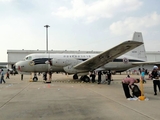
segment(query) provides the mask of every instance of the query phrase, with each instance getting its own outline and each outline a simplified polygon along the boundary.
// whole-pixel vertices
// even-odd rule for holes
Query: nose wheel
[[[78,75],[76,74],[74,74],[73,77],[73,79],[78,79]]]
[[[32,80],[34,81],[32,82],[37,82],[38,80],[37,74],[35,73],[34,72],[34,76]]]
[[[37,82],[38,81],[38,77],[33,77],[33,82]]]

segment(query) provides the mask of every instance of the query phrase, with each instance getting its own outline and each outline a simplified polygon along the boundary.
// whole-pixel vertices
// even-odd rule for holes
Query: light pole
[[[46,27],[46,53],[48,53],[48,27],[51,27],[48,25],[43,26]]]
[[[43,26],[46,27],[46,53],[48,53],[48,27],[51,27],[48,25]],[[50,78],[48,79],[47,80],[46,83],[51,83],[51,79]],[[49,63],[48,65],[48,72],[49,70]],[[47,76],[45,77],[47,78]],[[48,55],[48,57],[49,57],[49,56]],[[48,58],[48,60],[49,60],[49,59]]]

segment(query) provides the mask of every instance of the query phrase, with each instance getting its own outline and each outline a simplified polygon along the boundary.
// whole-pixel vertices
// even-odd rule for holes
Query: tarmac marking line
[[[0,105],[0,109],[1,109],[7,104],[14,98],[23,91],[28,87],[30,87],[28,86],[32,83],[29,83],[28,85],[21,89],[21,90],[8,100],[1,106]]]

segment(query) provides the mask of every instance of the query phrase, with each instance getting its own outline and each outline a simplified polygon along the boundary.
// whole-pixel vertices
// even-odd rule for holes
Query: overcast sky
[[[124,41],[132,39],[133,34],[135,31],[142,32],[145,45],[146,51],[160,51],[160,0],[0,0],[0,62],[7,62],[7,50],[23,50],[21,49],[30,50],[46,50],[46,30],[44,26],[46,24],[50,25],[48,30],[49,50],[86,50],[103,51],[109,49],[114,46]]]

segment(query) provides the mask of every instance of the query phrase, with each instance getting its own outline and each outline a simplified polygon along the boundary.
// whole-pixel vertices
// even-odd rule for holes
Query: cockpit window
[[[32,60],[32,58],[33,57],[29,56],[25,58],[26,62],[28,60]]]

